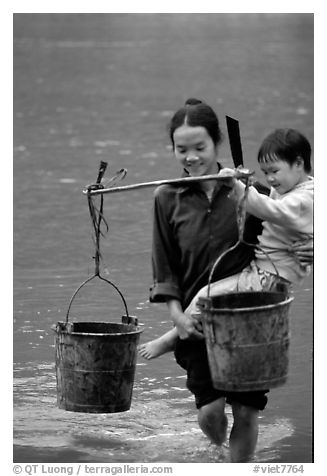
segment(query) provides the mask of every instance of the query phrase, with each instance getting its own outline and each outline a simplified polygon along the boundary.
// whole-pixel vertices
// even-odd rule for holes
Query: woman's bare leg
[[[253,456],[255,450],[258,437],[258,410],[254,408],[242,405],[238,403],[233,403],[232,405],[234,420],[233,426],[231,431],[229,443],[232,462],[250,462]]]
[[[226,438],[226,434],[228,421],[224,411],[225,409],[225,398],[223,397],[203,406],[199,409],[198,416],[198,422],[200,427],[203,432],[210,440],[210,441],[218,446],[222,445]]]

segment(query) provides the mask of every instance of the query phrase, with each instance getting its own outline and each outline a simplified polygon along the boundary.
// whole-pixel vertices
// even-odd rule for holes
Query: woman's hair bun
[[[186,100],[185,105],[186,106],[190,105],[191,106],[202,104],[204,103],[202,101],[195,98],[190,98]]]

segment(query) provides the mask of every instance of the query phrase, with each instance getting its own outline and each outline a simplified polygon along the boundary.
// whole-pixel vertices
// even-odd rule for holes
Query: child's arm
[[[303,233],[312,233],[313,200],[310,192],[306,193],[295,193],[287,195],[282,199],[276,200],[268,196],[261,194],[252,186],[249,186],[246,208],[248,212],[260,218],[282,226],[301,231]],[[243,196],[245,188],[243,183],[237,180],[236,185],[236,194]]]
[[[281,199],[276,200],[270,197],[260,193],[251,185],[248,190],[248,196],[246,206],[247,211],[251,214],[259,218],[282,226],[301,231],[305,234],[312,234],[313,198],[313,191],[301,191],[292,193],[287,195]],[[244,195],[245,185],[239,180],[232,177],[235,171],[228,169],[224,169],[219,173],[228,179],[233,181],[233,195],[238,200]]]

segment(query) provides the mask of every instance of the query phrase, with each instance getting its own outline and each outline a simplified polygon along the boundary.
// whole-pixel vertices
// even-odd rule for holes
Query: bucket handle
[[[224,251],[217,259],[213,265],[211,269],[208,281],[207,297],[209,298],[210,296],[210,286],[212,281],[213,275],[214,272],[220,262],[225,256],[236,248],[241,242],[247,245],[259,250],[263,253],[264,253],[272,265],[275,271],[275,273],[280,279],[280,275],[278,270],[275,264],[267,252],[260,246],[256,244],[248,243],[242,240],[242,241],[239,240],[236,244]]]
[[[132,323],[137,326],[137,319],[129,315],[129,314],[125,298],[119,289],[115,284],[103,277],[99,274],[94,274],[94,275],[85,280],[75,291],[72,296],[69,303],[66,315],[66,325],[68,324],[69,314],[73,301],[78,293],[81,289],[82,287],[88,283],[97,276],[98,276],[98,278],[106,282],[114,288],[120,296],[122,300],[125,310],[126,315],[122,318],[124,323],[128,323],[126,324]]]

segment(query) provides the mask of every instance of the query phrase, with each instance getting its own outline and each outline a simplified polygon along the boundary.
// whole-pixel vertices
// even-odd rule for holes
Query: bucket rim
[[[144,329],[143,329],[138,326],[133,326],[136,328],[128,332],[110,332],[105,333],[101,332],[102,333],[90,332],[76,332],[65,329],[67,322],[59,321],[56,326],[53,326],[53,330],[58,334],[67,334],[77,336],[75,335],[86,336],[119,336],[134,335],[142,333]],[[88,324],[105,324],[124,325],[128,326],[129,324],[120,323],[103,321],[74,321],[73,324],[79,323]],[[63,326],[60,325],[63,324]]]
[[[291,303],[294,299],[294,297],[290,296],[284,300],[277,303],[258,306],[247,307],[243,307],[231,308],[227,307],[221,308],[207,307],[203,310],[206,312],[211,312],[213,313],[218,311],[222,311],[228,313],[230,313],[238,311],[247,312],[270,309],[283,306]],[[212,302],[212,297],[199,297],[199,302],[203,302],[208,303]],[[232,294],[238,294],[236,293],[229,293]]]

